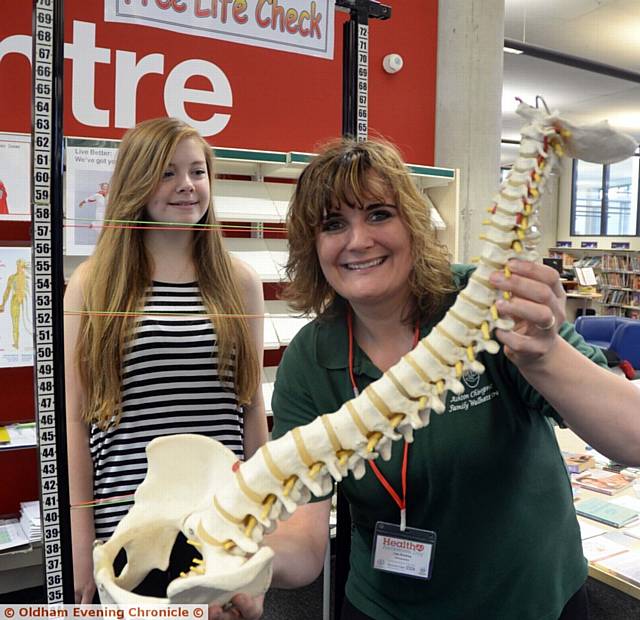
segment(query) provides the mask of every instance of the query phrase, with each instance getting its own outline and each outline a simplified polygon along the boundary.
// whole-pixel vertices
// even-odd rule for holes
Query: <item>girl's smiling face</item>
[[[185,138],[179,142],[159,184],[147,203],[147,214],[150,220],[157,222],[172,222],[188,224],[194,224],[199,222],[208,209],[210,201],[210,182],[204,153],[200,144],[192,138]]]

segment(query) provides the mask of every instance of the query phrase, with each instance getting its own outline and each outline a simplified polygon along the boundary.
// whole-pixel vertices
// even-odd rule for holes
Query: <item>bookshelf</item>
[[[640,319],[640,251],[632,250],[554,247],[549,249],[550,255],[562,259],[564,269],[569,270],[579,267],[592,267],[596,273],[599,289],[602,295],[601,299],[595,301],[600,307],[600,314],[606,315],[623,316],[631,318]]]

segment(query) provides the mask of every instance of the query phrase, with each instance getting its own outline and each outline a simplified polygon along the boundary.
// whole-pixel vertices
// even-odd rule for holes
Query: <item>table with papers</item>
[[[589,562],[589,576],[614,588],[640,601],[640,517],[622,528],[612,527],[579,515],[578,520],[580,527],[584,554]],[[640,497],[636,496],[633,488],[628,488],[613,495],[609,495],[581,488],[578,492],[578,502],[588,498],[595,498],[606,501],[614,505],[632,509],[640,513]],[[584,442],[568,429],[556,429],[556,435],[561,449],[573,452],[584,452],[585,446]]]

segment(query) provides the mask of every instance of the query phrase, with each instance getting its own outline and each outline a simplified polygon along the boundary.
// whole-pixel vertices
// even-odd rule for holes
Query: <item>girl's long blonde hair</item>
[[[136,320],[132,313],[140,312],[152,278],[152,261],[143,242],[143,225],[136,226],[134,222],[146,220],[146,204],[159,184],[179,142],[188,138],[197,141],[203,148],[210,183],[213,183],[213,156],[211,148],[192,127],[175,118],[159,118],[142,122],[126,133],[120,145],[108,197],[105,220],[122,222],[122,226],[107,225],[102,230],[88,268],[84,286],[85,313],[82,318],[76,354],[76,362],[86,393],[83,418],[103,428],[119,422],[122,413],[121,394],[121,365],[126,344],[132,333]],[[192,258],[203,303],[215,324],[219,361],[218,374],[223,376],[233,360],[235,364],[235,388],[241,404],[249,403],[259,384],[259,367],[256,350],[244,315],[244,305],[228,254],[223,247],[211,200],[209,207],[199,224],[207,224],[193,232]]]
[[[370,176],[374,173],[391,193],[400,216],[407,226],[411,241],[411,251],[414,267],[409,278],[410,290],[416,302],[414,315],[405,318],[412,321],[428,317],[441,311],[446,296],[455,290],[447,250],[437,239],[431,220],[429,207],[412,181],[398,152],[392,144],[380,139],[358,142],[349,138],[344,138],[329,143],[301,174],[291,202],[287,220],[289,255],[286,271],[290,283],[282,293],[292,307],[304,313],[313,312],[320,315],[332,306],[336,293],[325,278],[319,263],[316,248],[316,234],[327,212],[336,204],[348,204],[365,196],[380,184],[371,184]]]

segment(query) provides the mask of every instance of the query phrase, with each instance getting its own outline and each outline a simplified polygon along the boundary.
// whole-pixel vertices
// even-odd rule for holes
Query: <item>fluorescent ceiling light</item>
[[[518,55],[523,53],[523,51],[521,50],[510,47],[504,46],[503,49],[504,52],[513,54]]]

